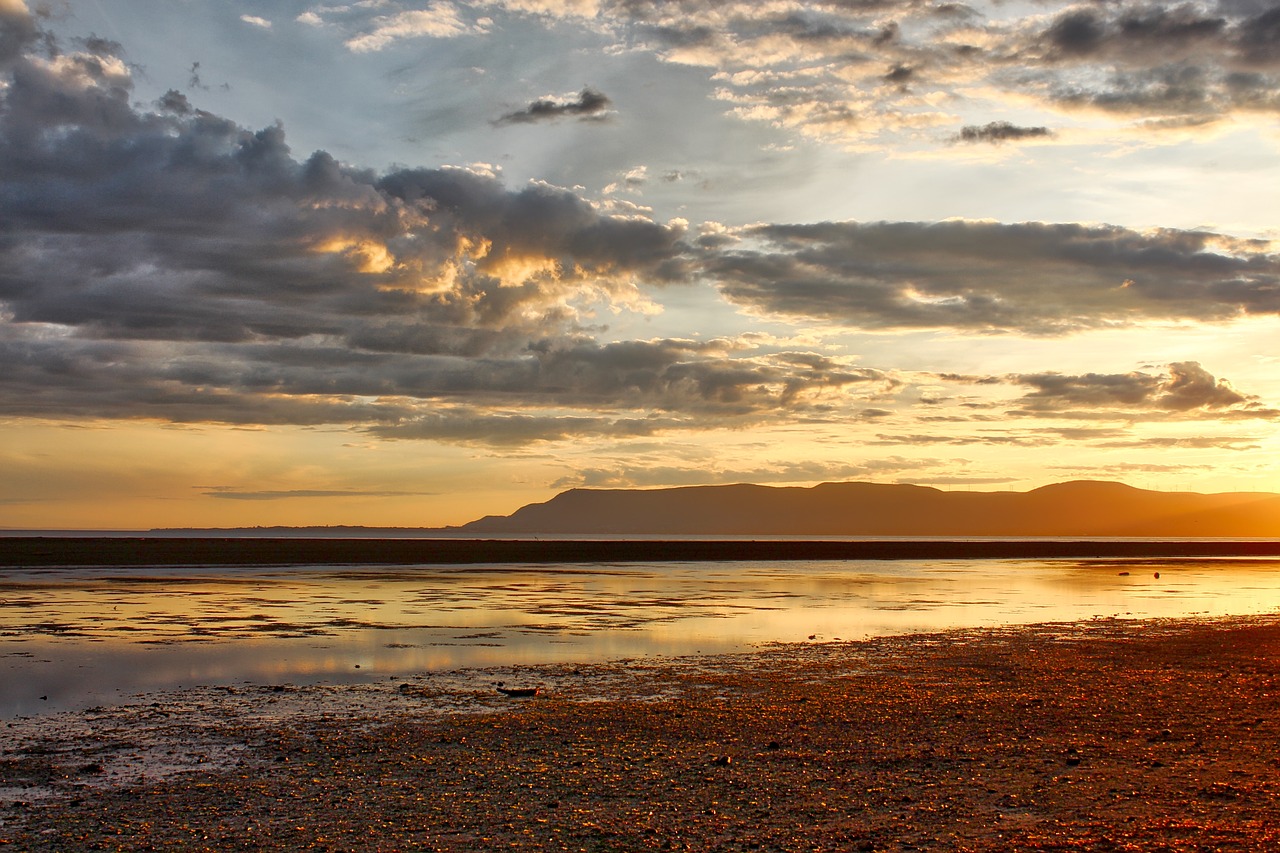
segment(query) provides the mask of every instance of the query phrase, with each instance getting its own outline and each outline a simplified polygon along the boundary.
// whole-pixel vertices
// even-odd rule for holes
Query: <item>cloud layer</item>
[[[718,86],[716,97],[741,118],[858,146],[931,137],[937,142],[975,134],[983,141],[1014,138],[1001,128],[1019,128],[996,115],[963,126],[957,115],[1001,111],[1010,100],[1049,114],[1095,113],[1152,133],[1280,110],[1280,11],[1269,4],[1231,1],[1166,4],[1139,2],[1039,4],[1019,17],[1004,3],[982,0],[968,4],[925,0],[890,0],[757,3],[738,0],[481,0],[452,2],[417,2],[366,4],[315,7],[300,18],[311,24],[342,28],[350,51],[385,50],[409,39],[484,36],[503,15],[587,28],[611,38],[617,50],[644,51],[666,62],[705,69]]]
[[[706,261],[706,270],[729,300],[753,310],[865,328],[947,328],[1049,335],[1162,320],[1216,321],[1280,311],[1280,257],[1266,241],[1238,240],[1212,233],[1170,230],[1143,233],[1115,226],[949,221],[938,223],[833,223],[755,226],[737,232],[746,244],[720,250]]]
[[[401,168],[381,173],[340,162],[323,151],[297,156],[279,124],[253,131],[200,108],[175,90],[146,107],[135,104],[132,73],[111,42],[88,38],[74,50],[58,49],[23,10],[0,6],[0,68],[0,401],[0,414],[12,417],[143,418],[174,422],[349,425],[381,437],[508,445],[589,435],[626,437],[803,419],[829,425],[891,420],[913,406],[935,406],[902,371],[867,366],[832,349],[734,333],[610,340],[609,319],[658,313],[666,293],[712,288],[738,309],[775,323],[813,324],[824,330],[905,328],[1048,336],[1158,321],[1213,322],[1280,313],[1280,260],[1269,243],[1195,231],[1139,232],[1114,226],[990,222],[765,224],[736,228],[707,223],[695,235],[682,220],[661,223],[543,182],[509,189],[486,168]],[[1029,418],[1112,403],[1133,409],[1225,418],[1273,416],[1262,402],[1217,381],[1194,362],[1178,362],[1169,376],[1028,373],[998,381],[1028,391],[1008,403]],[[796,40],[884,47],[902,40],[902,29],[834,26],[843,6],[820,6],[817,16],[764,14],[730,3],[719,8],[726,22],[767,32],[787,31],[778,51]],[[716,32],[698,35],[685,26],[710,11],[692,3],[677,22],[674,4],[632,4],[627,13],[672,52],[727,49]],[[1044,62],[1068,64],[1113,50],[1075,24],[1035,40]],[[535,103],[510,121],[600,113],[609,101],[588,88],[575,101]],[[1212,39],[1238,63],[1267,68],[1267,45],[1226,25]],[[368,35],[452,19],[447,4],[433,4],[425,17],[387,14]],[[968,17],[931,7],[911,13],[953,27]],[[546,5],[520,13],[585,15],[587,7]],[[915,86],[916,70],[889,73],[893,86]],[[900,69],[926,67],[902,54]]]

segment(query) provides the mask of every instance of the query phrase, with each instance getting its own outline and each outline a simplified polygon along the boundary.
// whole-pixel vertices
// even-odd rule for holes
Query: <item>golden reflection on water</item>
[[[1260,613],[1280,610],[1280,562],[1269,560],[1136,560],[1072,561],[990,561],[635,564],[586,567],[527,566],[253,569],[96,569],[8,571],[0,576],[0,716],[93,703],[120,693],[186,684],[365,679],[432,670],[737,651],[762,643],[865,638],[870,635],[1116,616],[1137,618]]]

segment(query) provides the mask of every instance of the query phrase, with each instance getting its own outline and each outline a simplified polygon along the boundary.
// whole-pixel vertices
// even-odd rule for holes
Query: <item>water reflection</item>
[[[985,561],[778,563],[672,563],[581,566],[349,567],[190,569],[53,569],[0,573],[0,716],[103,704],[148,689],[208,683],[365,680],[429,670],[738,651],[765,642],[845,639],[946,628],[1124,616],[1147,617],[1268,613],[1280,608],[1280,574],[1273,560],[1149,560],[1047,561]]]

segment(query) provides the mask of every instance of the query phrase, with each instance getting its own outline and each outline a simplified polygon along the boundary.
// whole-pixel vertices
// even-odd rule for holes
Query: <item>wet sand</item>
[[[765,648],[748,655],[424,675],[361,686],[251,686],[195,689],[155,695],[136,705],[13,721],[0,730],[0,843],[21,850],[891,850],[1262,850],[1280,845],[1280,718],[1280,615],[1203,621],[1097,621]],[[496,683],[541,691],[535,698],[509,698],[496,691]]]
[[[889,540],[871,541],[753,540],[544,540],[224,538],[142,537],[0,537],[0,567],[79,566],[114,566],[367,564],[584,563],[658,561],[970,559],[1148,557],[1280,557],[1280,540]]]

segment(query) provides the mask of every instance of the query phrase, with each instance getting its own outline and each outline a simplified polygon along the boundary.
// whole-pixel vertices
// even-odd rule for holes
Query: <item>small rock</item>
[[[726,755],[724,756],[719,756],[712,761],[713,764],[719,766],[729,766],[732,762],[732,758]]]

